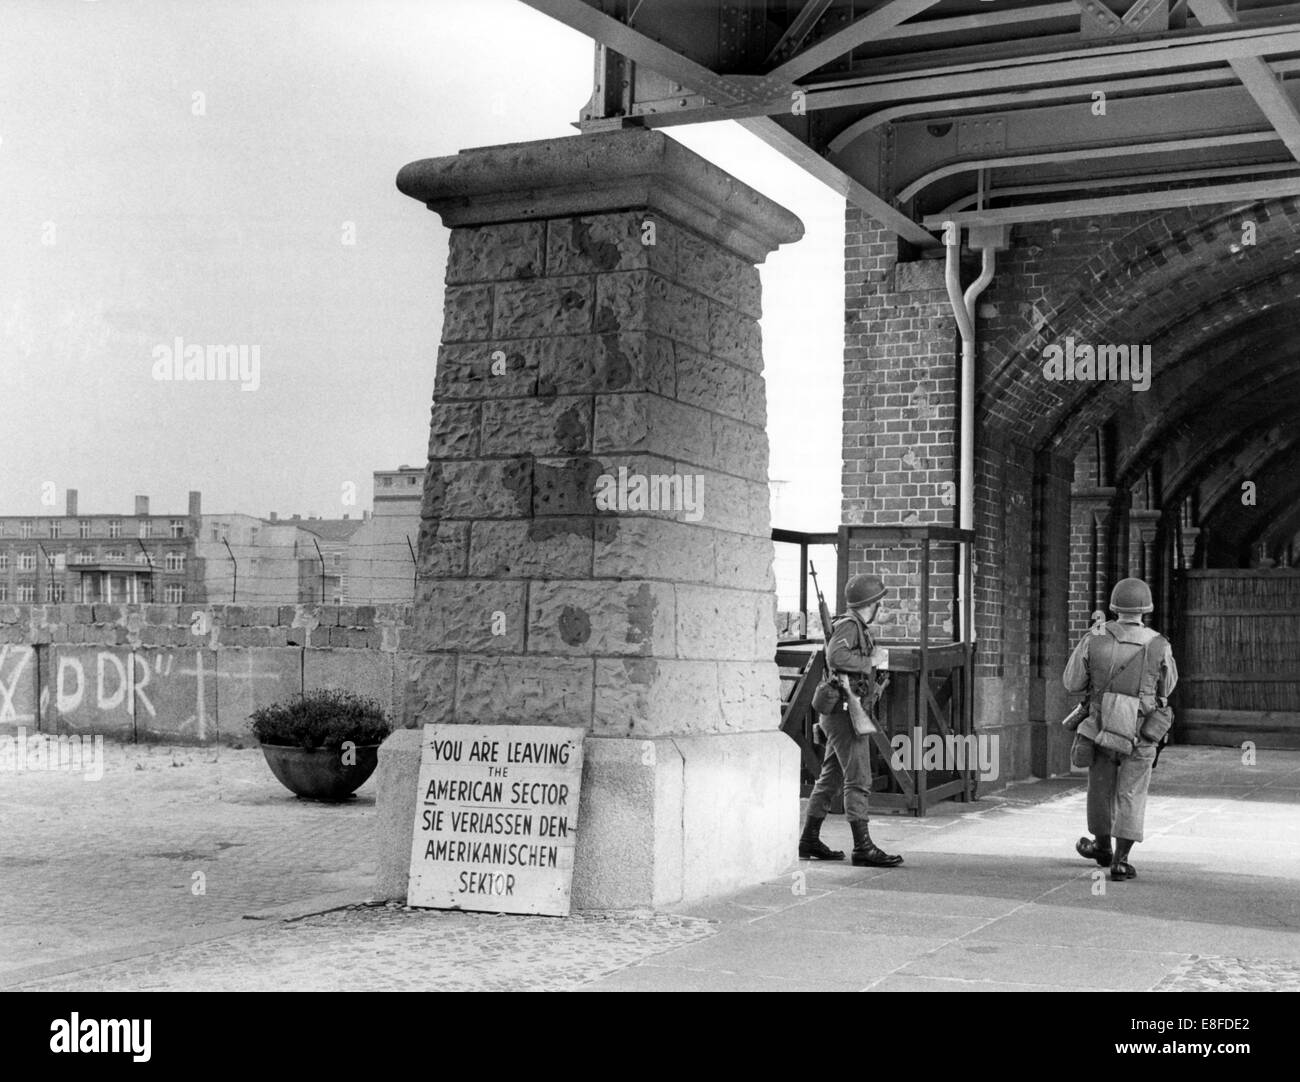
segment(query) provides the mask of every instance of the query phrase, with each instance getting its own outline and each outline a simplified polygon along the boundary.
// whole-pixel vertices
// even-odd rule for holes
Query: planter
[[[354,750],[355,764],[344,765],[342,749],[336,748],[305,748],[262,744],[261,748],[272,772],[283,785],[301,798],[332,802],[345,801],[367,780],[377,767],[378,744],[358,746]]]

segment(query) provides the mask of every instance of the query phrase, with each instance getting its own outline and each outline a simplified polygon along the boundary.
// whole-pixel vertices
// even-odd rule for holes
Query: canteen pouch
[[[1147,714],[1139,732],[1143,743],[1157,744],[1168,733],[1174,720],[1172,708],[1166,705],[1162,707],[1157,707]]]
[[[825,715],[833,713],[840,708],[842,692],[839,685],[824,679],[815,690],[811,704],[814,710],[819,714]]]
[[[1071,766],[1078,768],[1090,768],[1093,763],[1095,750],[1094,742],[1083,735],[1076,732],[1071,748],[1070,755]]]

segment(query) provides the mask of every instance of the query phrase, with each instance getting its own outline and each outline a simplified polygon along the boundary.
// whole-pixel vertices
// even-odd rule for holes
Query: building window
[[[92,523],[88,520],[80,520],[78,525],[79,537],[82,539],[87,539],[91,537]]]
[[[333,566],[338,567],[341,563],[341,554],[336,552],[332,554],[332,558]]]
[[[259,529],[257,528],[250,528],[249,535],[249,544],[255,545],[258,543]]]
[[[49,524],[49,538],[59,538],[61,534],[61,524],[59,520],[51,520]]]
[[[18,567],[19,571],[31,571],[35,570],[36,563],[35,554],[31,552],[23,552],[19,554]]]
[[[153,537],[153,524],[151,520],[147,519],[142,519],[139,524],[139,531],[138,536],[142,539],[147,539]]]
[[[166,585],[164,593],[166,604],[181,604],[184,600],[184,588],[182,584],[171,583]]]
[[[8,552],[0,551],[0,571],[7,571],[9,567],[9,556]]]
[[[0,582],[0,602],[8,601],[9,588],[7,583]]]
[[[165,558],[165,566],[168,571],[185,571],[186,558],[184,553],[168,552]]]
[[[21,584],[17,586],[17,595],[16,600],[21,603],[26,602],[30,603],[35,601],[35,588],[34,584]]]
[[[412,475],[407,477],[408,487],[416,485],[418,483],[418,479],[416,476]]]
[[[147,565],[151,567],[153,566],[149,555],[146,551],[135,554],[134,561],[137,564]]]
[[[185,537],[185,520],[174,519],[169,521],[169,528],[170,536],[177,539]]]
[[[46,602],[59,603],[64,601],[65,597],[65,592],[64,583],[55,581],[46,582],[45,595]]]
[[[110,520],[108,524],[108,536],[112,539],[116,539],[122,537],[122,524],[121,520]]]
[[[35,524],[33,520],[25,520],[20,523],[20,536],[23,538],[32,538]]]
[[[86,564],[93,563],[95,559],[93,551],[82,551],[77,554],[76,559],[76,563],[81,564]]]
[[[126,562],[126,553],[121,550],[110,550],[105,555],[105,562]]]
[[[386,476],[381,478],[381,487],[392,487],[393,481],[392,477]]]

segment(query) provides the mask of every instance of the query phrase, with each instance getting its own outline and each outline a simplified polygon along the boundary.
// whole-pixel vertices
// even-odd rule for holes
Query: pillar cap
[[[797,216],[659,131],[618,130],[540,141],[467,149],[454,156],[413,161],[398,172],[397,189],[438,213],[449,228],[633,210],[655,212],[688,227],[750,261],[760,264],[779,245],[800,240],[805,229]]]

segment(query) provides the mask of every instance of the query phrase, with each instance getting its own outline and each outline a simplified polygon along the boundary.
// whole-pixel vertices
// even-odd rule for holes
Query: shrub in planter
[[[301,797],[332,801],[347,799],[376,769],[378,746],[392,729],[378,702],[341,690],[312,691],[259,709],[251,715],[252,727],[271,769],[281,783]]]

